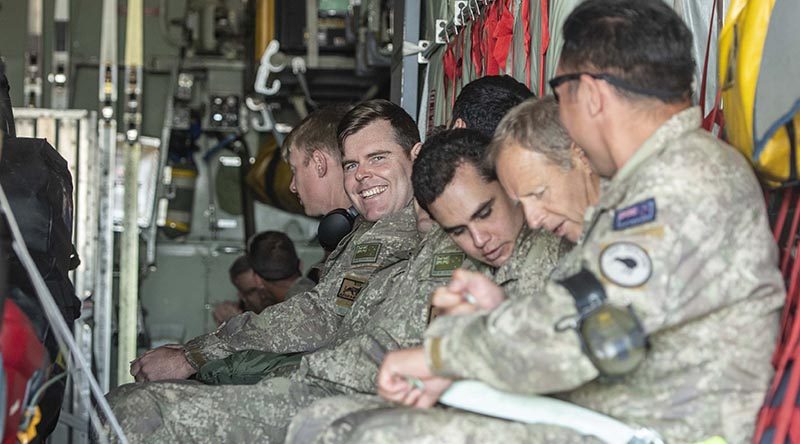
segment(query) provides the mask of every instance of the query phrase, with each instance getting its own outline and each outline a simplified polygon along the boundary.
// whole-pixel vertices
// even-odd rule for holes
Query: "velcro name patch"
[[[655,220],[657,211],[655,199],[651,198],[635,204],[615,211],[613,226],[614,231],[621,230],[641,225]]]
[[[378,243],[364,243],[356,246],[353,258],[350,264],[373,263],[377,262],[382,244]]]
[[[466,255],[463,253],[454,252],[452,253],[444,253],[433,255],[430,277],[450,277],[455,269],[459,268],[463,263]]]

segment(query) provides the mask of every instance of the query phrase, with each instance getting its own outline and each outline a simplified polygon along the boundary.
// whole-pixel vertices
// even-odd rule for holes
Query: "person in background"
[[[487,137],[491,138],[500,121],[509,110],[526,100],[536,96],[525,85],[508,75],[488,76],[476,79],[464,86],[455,101],[450,124],[450,129],[465,128],[477,130]]]
[[[229,271],[232,283],[237,289],[238,302],[226,301],[215,308],[213,315],[219,325],[233,317],[246,311],[251,311],[258,314],[266,308],[312,288],[316,284],[301,273],[302,266],[292,242],[284,233],[273,231],[266,231],[256,235],[251,241],[247,255],[239,257],[232,265]]]

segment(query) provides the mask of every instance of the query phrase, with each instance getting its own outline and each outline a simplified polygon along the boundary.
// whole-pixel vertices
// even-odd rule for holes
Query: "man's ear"
[[[603,111],[606,99],[608,94],[612,94],[613,92],[609,90],[610,86],[607,82],[593,78],[586,75],[581,80],[585,87],[585,93],[588,99],[586,102],[587,110],[590,116],[595,117]]]
[[[583,166],[586,170],[591,172],[592,168],[585,151],[574,142],[571,142],[570,151],[573,164],[573,167]]]
[[[467,124],[464,120],[460,118],[456,118],[451,127],[451,129],[460,129],[467,128]]]
[[[417,158],[422,147],[422,143],[421,142],[417,142],[412,148],[410,153],[412,162]]]
[[[327,158],[323,152],[319,150],[314,150],[311,155],[312,161],[314,164],[315,171],[318,177],[324,177],[327,173],[327,169],[328,167],[327,162]]]

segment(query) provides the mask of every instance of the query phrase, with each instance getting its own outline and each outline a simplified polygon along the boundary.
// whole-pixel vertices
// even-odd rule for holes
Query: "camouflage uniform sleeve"
[[[342,318],[349,310],[361,290],[375,272],[409,257],[419,240],[412,208],[410,213],[407,209],[373,224],[363,223],[344,249],[342,243],[328,260],[335,261],[326,266],[327,271],[317,285],[311,290],[268,308],[260,314],[245,313],[222,325],[217,331],[191,340],[184,346],[186,358],[194,366],[198,367],[210,360],[223,358],[236,351],[252,349],[279,353],[302,352],[315,350],[326,344],[340,326]]]
[[[552,240],[545,239],[533,246],[526,256],[519,279],[505,288],[508,299],[493,311],[462,316],[448,316],[436,319],[427,331],[424,345],[428,366],[437,374],[450,377],[481,380],[500,389],[523,393],[541,393],[546,389],[550,391],[566,390],[596,376],[596,370],[581,352],[577,336],[573,332],[555,333],[553,320],[575,312],[572,300],[560,286],[547,282],[551,272],[564,253],[564,249],[552,249]],[[556,387],[552,382],[553,378],[562,381]]]
[[[354,391],[365,393],[374,393],[378,366],[376,360],[382,349],[388,351],[419,346],[430,316],[430,296],[436,288],[446,284],[456,268],[474,269],[473,263],[449,238],[443,231],[437,227],[425,239],[417,254],[401,268],[397,266],[393,275],[378,286],[376,282],[371,281],[364,292],[380,291],[383,295],[383,300],[364,328],[361,334],[351,337],[331,350],[310,354],[305,358],[313,376],[330,381]]]
[[[769,234],[763,200],[757,191],[757,185],[744,167],[704,171],[701,163],[686,162],[666,168],[662,165],[639,172],[638,182],[617,189],[618,198],[605,196],[589,224],[589,231],[581,246],[568,255],[559,267],[557,278],[570,277],[584,267],[602,283],[609,302],[619,307],[632,306],[651,342],[658,341],[673,329],[692,329],[691,323],[712,313],[750,298],[774,300],[776,308],[780,304],[781,286],[775,265],[775,248]],[[554,325],[563,318],[576,315],[573,297],[562,287],[552,280],[543,294],[517,302],[510,300],[494,312],[455,327],[445,334],[440,330],[425,340],[429,364],[439,373],[452,376],[479,378],[499,387],[530,393],[553,393],[573,389],[595,378],[599,373],[584,355],[575,331],[554,332]]]

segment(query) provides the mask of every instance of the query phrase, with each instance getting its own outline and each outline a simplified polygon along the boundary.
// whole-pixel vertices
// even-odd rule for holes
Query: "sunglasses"
[[[578,72],[557,76],[551,79],[548,83],[554,96],[556,102],[559,102],[559,95],[556,88],[567,82],[578,80],[584,75],[588,76],[595,79],[602,80],[620,89],[642,95],[654,97],[667,101],[684,96],[684,92],[679,92],[657,89],[644,88],[636,86],[618,77],[609,74],[601,73]]]

